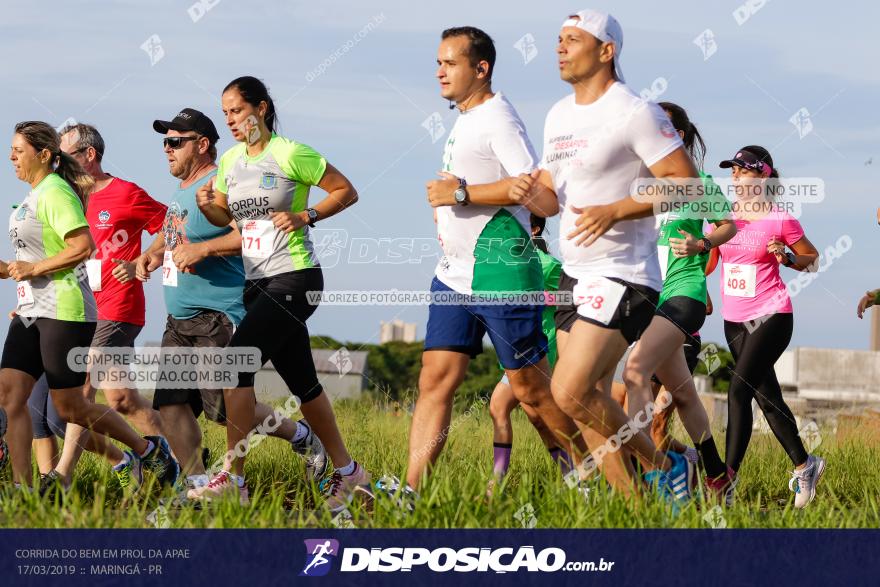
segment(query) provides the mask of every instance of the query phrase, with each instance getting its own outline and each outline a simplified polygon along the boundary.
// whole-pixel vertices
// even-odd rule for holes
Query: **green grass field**
[[[489,501],[483,494],[492,469],[492,429],[487,406],[456,414],[447,446],[414,514],[405,516],[386,499],[379,499],[371,515],[353,508],[351,523],[360,528],[430,527],[435,528],[517,528],[528,522],[531,511],[537,528],[710,528],[704,516],[711,506],[693,503],[673,518],[661,504],[647,497],[633,502],[602,490],[588,503],[578,492],[569,490],[521,411],[514,412],[515,439],[511,468],[502,492]],[[778,443],[769,435],[755,435],[743,468],[735,506],[720,513],[727,528],[877,528],[880,524],[880,474],[876,465],[877,448],[856,440],[841,444],[823,430],[823,443],[814,451],[828,459],[828,466],[816,499],[805,511],[795,510],[787,484],[791,465]],[[304,465],[285,442],[267,438],[249,454],[246,473],[253,503],[247,509],[224,503],[205,510],[170,509],[158,516],[158,523],[175,528],[272,528],[334,525],[330,515],[323,511],[317,490],[303,481]],[[52,528],[135,528],[156,526],[147,518],[157,509],[158,491],[144,491],[126,503],[106,463],[86,454],[78,469],[75,483],[62,508],[21,492],[5,492],[0,499],[0,525],[5,527]],[[336,404],[338,420],[353,455],[371,471],[375,480],[385,472],[400,476],[405,465],[409,420],[407,414],[397,415],[368,400]],[[225,430],[213,424],[203,424],[212,457],[217,459],[225,446]],[[7,468],[0,481],[7,488],[11,485]],[[529,512],[518,520],[516,512]]]

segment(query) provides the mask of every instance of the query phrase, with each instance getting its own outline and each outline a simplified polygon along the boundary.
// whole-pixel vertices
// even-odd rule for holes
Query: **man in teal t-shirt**
[[[219,138],[213,123],[203,113],[185,108],[173,121],[154,121],[153,129],[165,135],[164,144],[171,174],[182,180],[166,212],[162,233],[137,262],[137,277],[145,282],[151,272],[161,267],[163,286],[168,314],[161,347],[206,347],[225,348],[231,340],[234,328],[244,317],[243,295],[245,272],[241,256],[242,238],[234,222],[225,227],[218,227],[209,222],[197,206],[195,194],[201,186],[216,176],[216,142]],[[198,453],[201,442],[201,431],[196,419],[203,409],[207,418],[221,424],[226,422],[223,389],[169,389],[157,387],[152,406],[160,412],[172,449],[179,459],[190,490],[208,483],[208,476]],[[277,427],[268,434],[291,442],[294,451],[304,455],[305,448],[292,440],[297,425],[288,418],[276,417]],[[322,450],[308,456],[307,468],[322,476],[326,469],[326,457]],[[258,403],[255,410],[256,421],[264,421],[274,410],[265,404]]]

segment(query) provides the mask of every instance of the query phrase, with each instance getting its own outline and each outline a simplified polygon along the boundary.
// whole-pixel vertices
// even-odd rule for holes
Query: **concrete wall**
[[[341,376],[336,373],[329,374],[325,373],[318,373],[319,380],[332,402],[341,399],[356,399],[360,397],[364,386],[364,377],[360,374],[351,373]],[[262,369],[256,374],[255,388],[258,399],[262,401],[268,401],[284,400],[289,397],[290,393],[285,383],[274,369]]]

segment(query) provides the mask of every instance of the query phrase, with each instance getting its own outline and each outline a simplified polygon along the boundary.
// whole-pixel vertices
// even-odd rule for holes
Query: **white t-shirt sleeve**
[[[650,102],[641,102],[636,106],[627,126],[627,144],[631,151],[643,161],[646,166],[650,167],[683,145],[681,138],[666,114],[657,104]]]
[[[537,167],[538,161],[533,147],[527,135],[524,127],[514,121],[507,120],[502,123],[489,134],[488,145],[508,175],[514,177],[524,173],[529,173]]]

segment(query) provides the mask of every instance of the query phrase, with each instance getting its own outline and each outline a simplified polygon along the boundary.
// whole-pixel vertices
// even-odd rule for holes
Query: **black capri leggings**
[[[309,300],[306,292],[315,292],[319,295],[323,290],[323,276],[320,268],[309,268],[254,281],[246,281],[244,299],[246,315],[232,337],[228,347],[256,347],[260,350],[263,364],[270,360],[276,370],[293,394],[305,403],[318,397],[324,391],[318,380],[311,352],[309,334],[305,321],[316,311],[318,300]],[[239,372],[238,387],[250,387],[254,385],[255,372]]]
[[[64,439],[67,422],[60,417],[51,399],[49,387],[44,374],[35,384],[28,400],[28,408],[31,416],[34,440],[55,436]]]
[[[783,399],[780,385],[775,374],[774,365],[789,344],[793,330],[793,315],[789,313],[778,313],[762,319],[766,320],[754,329],[752,325],[756,322],[742,323],[725,321],[724,326],[727,342],[735,361],[728,393],[728,422],[726,440],[726,464],[737,472],[743,460],[751,437],[753,421],[751,405],[752,399],[756,400],[774,434],[792,461],[796,466],[806,462],[808,455],[799,435],[795,418]]]

